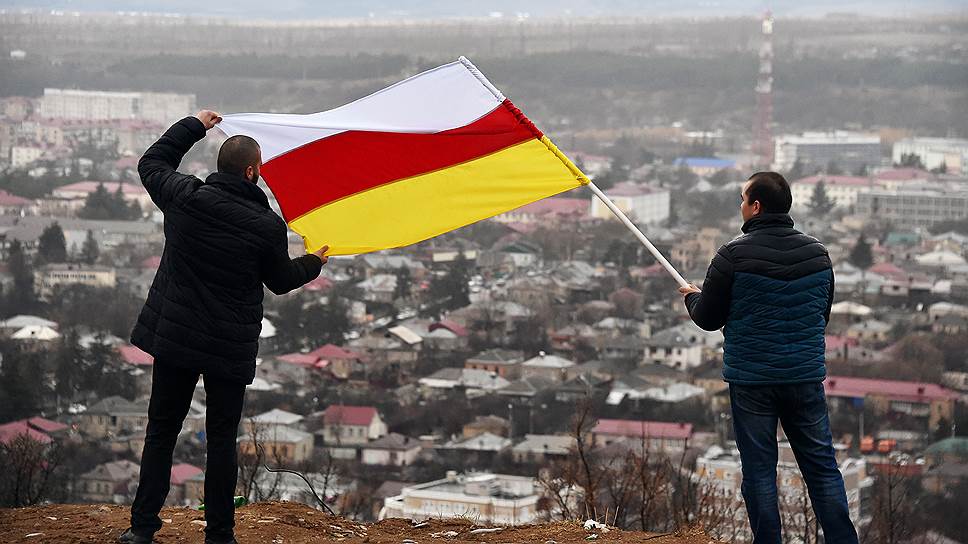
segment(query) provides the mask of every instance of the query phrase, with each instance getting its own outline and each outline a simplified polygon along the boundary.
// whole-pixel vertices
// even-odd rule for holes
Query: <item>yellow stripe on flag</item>
[[[304,237],[308,251],[314,251],[324,245],[330,245],[329,255],[356,254],[409,245],[587,183],[588,179],[549,148],[547,137],[524,142],[483,157],[367,190],[317,208],[291,221],[289,227]]]

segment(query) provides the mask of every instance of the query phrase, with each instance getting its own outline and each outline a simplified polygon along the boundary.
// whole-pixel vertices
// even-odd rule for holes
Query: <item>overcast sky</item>
[[[641,16],[745,16],[759,14],[769,7],[778,15],[821,16],[828,13],[853,12],[868,15],[898,16],[953,12],[968,13],[968,0],[775,0],[770,2],[759,0],[531,0],[525,3],[518,0],[491,0],[487,2],[459,0],[203,0],[40,0],[0,0],[0,8],[27,8],[93,12],[102,11],[135,11],[279,19],[313,19],[370,17],[383,18],[407,17],[414,18],[471,17],[520,17],[525,10],[529,17],[636,15]]]

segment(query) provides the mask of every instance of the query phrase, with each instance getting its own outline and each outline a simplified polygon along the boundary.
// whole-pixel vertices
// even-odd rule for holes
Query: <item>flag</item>
[[[457,61],[426,71],[343,106],[311,115],[250,113],[225,115],[217,126],[228,136],[245,134],[259,141],[263,157],[261,175],[275,196],[287,224],[304,238],[308,252],[328,244],[330,255],[356,254],[409,245],[588,183],[588,178],[463,56]]]

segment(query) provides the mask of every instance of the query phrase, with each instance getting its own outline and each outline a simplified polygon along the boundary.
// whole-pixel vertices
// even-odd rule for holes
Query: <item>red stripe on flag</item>
[[[434,134],[349,131],[316,141],[273,158],[262,166],[261,174],[276,197],[287,222],[332,201],[394,181],[441,169],[489,154],[527,140],[542,137],[540,132],[509,100],[505,102],[483,117],[466,126]]]

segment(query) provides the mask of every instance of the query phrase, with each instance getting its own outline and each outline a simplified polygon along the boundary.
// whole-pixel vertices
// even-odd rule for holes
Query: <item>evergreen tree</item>
[[[63,230],[57,222],[54,222],[43,231],[39,239],[38,248],[38,257],[42,262],[51,263],[58,263],[65,262],[67,258],[66,241]]]
[[[83,376],[82,360],[77,341],[77,333],[71,328],[62,336],[56,351],[53,355],[55,360],[55,391],[62,405],[69,405],[79,391]]]
[[[394,299],[407,299],[410,297],[412,280],[409,268],[402,264],[396,271],[396,285],[394,295]]]
[[[469,263],[461,251],[445,276],[439,278],[435,277],[431,282],[429,291],[432,299],[444,301],[443,306],[448,309],[462,308],[470,304],[468,283],[470,272]]]
[[[99,256],[99,247],[93,235],[93,230],[88,230],[80,255],[81,262],[90,265],[94,265]]]
[[[803,177],[804,173],[804,166],[802,161],[798,158],[797,158],[790,169],[785,176],[788,181],[792,182],[797,180]]]
[[[840,175],[844,174],[843,169],[839,166],[837,162],[832,160],[827,163],[825,172],[829,175]]]
[[[873,258],[872,249],[870,245],[866,240],[862,232],[858,237],[857,241],[849,254],[848,261],[854,266],[861,270],[867,270],[873,263]]]
[[[836,206],[835,202],[830,198],[826,190],[824,181],[820,180],[815,187],[810,201],[808,204],[809,209],[816,215],[825,216]]]
[[[14,239],[10,246],[7,260],[8,270],[13,278],[13,285],[6,298],[7,310],[13,314],[30,312],[36,303],[36,295],[34,291],[34,280],[32,268],[19,240]]]
[[[906,167],[912,167],[920,169],[924,169],[924,166],[921,160],[920,156],[914,153],[906,153],[901,155],[901,159],[897,166]]]

